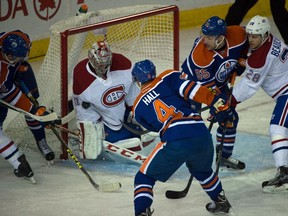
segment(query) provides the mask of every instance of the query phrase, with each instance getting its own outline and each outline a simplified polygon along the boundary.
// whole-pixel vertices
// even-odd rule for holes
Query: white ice
[[[81,161],[92,177],[99,184],[114,182],[121,182],[122,186],[119,192],[105,193],[95,190],[86,177],[70,158],[67,162],[56,158],[54,166],[47,166],[39,152],[29,151],[26,155],[35,173],[36,185],[31,184],[14,176],[12,167],[4,159],[0,158],[0,216],[7,216],[88,216],[133,215],[133,185],[134,175],[137,171],[138,165],[104,161],[89,162]],[[237,106],[240,118],[237,140],[234,155],[245,162],[247,167],[245,172],[240,173],[220,171],[220,176],[227,196],[232,206],[232,215],[243,216],[252,216],[256,215],[267,216],[283,216],[288,214],[287,193],[275,194],[264,194],[261,189],[261,182],[272,178],[275,173],[274,162],[272,156],[268,131],[269,121],[275,103],[260,90],[253,98]],[[180,216],[188,215],[203,216],[209,215],[204,206],[211,200],[200,187],[195,179],[186,198],[176,200],[168,200],[164,195],[166,190],[182,190],[186,186],[189,175],[184,165],[165,183],[157,182],[154,191],[154,202],[152,207],[156,210],[153,215]],[[181,31],[180,46],[181,53],[180,62],[184,60],[189,53],[192,43],[199,32],[199,28],[194,28],[189,30]],[[278,31],[273,22],[272,32],[281,39]],[[42,62],[35,62],[32,66],[37,70]],[[211,133],[215,134],[215,126]]]

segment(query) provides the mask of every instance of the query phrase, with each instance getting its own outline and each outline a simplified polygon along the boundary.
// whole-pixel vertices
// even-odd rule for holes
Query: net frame
[[[61,107],[62,107],[61,114],[62,118],[68,114],[68,108],[67,104],[68,98],[68,37],[72,35],[83,33],[83,31],[91,31],[99,29],[126,22],[132,21],[138,19],[144,18],[170,12],[173,12],[174,16],[174,45],[173,43],[174,51],[174,69],[177,70],[179,69],[179,10],[177,6],[173,5],[172,6],[168,6],[135,14],[114,19],[100,22],[95,24],[90,24],[82,27],[69,29],[65,31],[61,32],[61,51],[62,65],[61,71],[62,71],[61,75],[62,85],[63,89],[61,99],[62,97],[62,103]],[[62,159],[66,159],[68,157],[67,152],[63,150]],[[66,140],[69,139],[67,133],[62,133],[62,137]],[[64,125],[65,128],[69,125]]]
[[[72,17],[54,24],[50,27],[50,41],[48,51],[40,69],[39,74],[36,74],[40,94],[39,103],[44,105],[49,109],[56,111],[61,117],[67,116],[68,112],[68,100],[71,86],[69,86],[70,75],[69,74],[73,67],[72,62],[79,62],[79,56],[73,57],[75,49],[77,52],[83,48],[82,46],[85,42],[88,32],[95,31],[99,31],[100,35],[103,29],[119,25],[125,25],[125,23],[134,22],[138,20],[144,20],[154,16],[161,16],[167,14],[171,15],[172,13],[173,19],[173,44],[166,45],[169,52],[173,49],[173,56],[171,66],[166,68],[166,63],[164,69],[174,68],[175,70],[179,70],[179,10],[177,6],[173,5],[166,6],[160,5],[140,5],[127,8],[127,7],[106,10],[95,12],[89,12],[78,17]],[[15,136],[14,132],[18,128],[26,126],[26,131],[23,133],[28,141],[23,142],[23,138],[17,138],[17,143],[22,143],[19,145],[24,145],[28,151],[31,146],[31,139],[27,135],[31,132],[26,133],[28,130],[25,121],[23,120],[23,116],[17,116],[14,126],[10,130]],[[63,146],[61,146],[51,131],[46,130],[46,136],[48,140],[48,144],[51,146],[50,140],[57,142],[57,147],[60,151],[60,159],[68,159],[68,154]],[[110,14],[117,10],[122,12],[122,8],[126,15],[113,18],[104,20],[97,19],[103,15]],[[57,99],[53,92],[52,100],[49,95],[52,87],[56,88],[60,87],[60,97],[58,93]],[[88,20],[92,18],[97,18],[96,23],[91,24],[87,24]],[[50,71],[54,71],[55,69],[54,65],[59,65],[59,60],[61,65],[56,67],[55,77],[51,76]],[[68,133],[61,133],[62,138],[66,141],[68,141]],[[72,49],[69,40],[74,37],[78,37],[74,41],[73,46],[76,45]],[[54,55],[58,63],[51,62],[49,59],[51,55]],[[116,47],[111,47],[113,53]],[[142,60],[146,57],[144,53],[143,59],[136,59],[138,60]],[[64,127],[68,128],[68,124],[65,124]],[[55,39],[57,45],[53,44]],[[136,14],[135,11],[142,11]],[[50,83],[55,83],[55,87]],[[108,37],[108,41],[111,46],[110,42]],[[128,10],[128,16],[126,10]],[[107,36],[109,37],[109,31]],[[52,145],[52,149],[55,150]]]

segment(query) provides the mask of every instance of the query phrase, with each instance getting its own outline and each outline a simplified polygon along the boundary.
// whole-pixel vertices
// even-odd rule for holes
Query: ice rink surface
[[[121,182],[123,188],[116,192],[105,193],[97,191],[78,168],[72,160],[62,161],[57,157],[53,166],[48,166],[39,152],[30,151],[25,153],[35,173],[36,185],[31,184],[14,176],[12,167],[4,159],[0,158],[0,216],[106,216],[116,216],[133,215],[133,184],[134,176],[140,165],[120,162],[102,161],[81,161],[92,177],[99,184],[114,182]],[[253,216],[257,215],[266,216],[284,216],[288,215],[287,197],[288,193],[274,194],[264,194],[261,189],[261,182],[272,178],[276,172],[270,146],[270,139],[268,135],[269,123],[274,104],[273,100],[260,90],[255,96],[237,107],[240,118],[235,148],[233,155],[246,163],[246,170],[242,172],[231,172],[220,170],[219,174],[222,180],[223,187],[232,206],[232,215],[243,216]],[[157,182],[154,188],[154,202],[152,207],[156,210],[153,215],[178,216],[185,216],[190,215],[201,216],[212,215],[205,210],[205,206],[210,200],[195,179],[188,194],[184,199],[170,200],[165,197],[165,190],[181,190],[185,188],[189,177],[188,170],[183,166],[165,183]],[[199,33],[199,27],[180,32],[180,62],[184,61],[189,52],[194,40]],[[271,18],[272,25],[272,33],[281,39],[279,33]],[[32,64],[35,71],[40,67],[41,62],[36,62]],[[216,125],[212,131],[214,138]],[[207,112],[202,116],[206,119]]]

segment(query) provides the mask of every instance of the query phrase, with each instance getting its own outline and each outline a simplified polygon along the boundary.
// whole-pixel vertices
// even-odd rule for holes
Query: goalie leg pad
[[[79,138],[80,152],[79,154],[80,158],[85,159],[96,159],[98,156],[102,151],[103,141],[105,136],[103,123],[101,122],[94,123],[89,121],[78,121],[77,127],[78,127],[80,133],[79,134]]]

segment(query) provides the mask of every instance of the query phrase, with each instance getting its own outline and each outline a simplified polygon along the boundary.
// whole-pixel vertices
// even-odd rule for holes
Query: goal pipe
[[[61,40],[61,57],[62,61],[61,68],[61,82],[62,86],[61,97],[62,98],[61,105],[61,117],[68,115],[68,104],[67,106],[68,98],[68,51],[68,37],[83,32],[83,28],[86,31],[90,31],[101,28],[119,24],[124,23],[129,21],[133,21],[138,19],[145,18],[166,13],[173,12],[174,18],[174,23],[173,30],[174,34],[173,38],[174,42],[173,46],[174,54],[174,69],[179,71],[179,8],[175,5],[172,5],[163,7],[135,14],[121,17],[114,19],[103,21],[98,23],[85,25],[81,27],[73,28],[67,30],[60,33],[61,37],[60,42]],[[62,146],[62,153],[60,156],[61,159],[68,159],[68,154],[65,149],[65,146]],[[63,132],[62,131],[61,135],[64,140],[68,142],[68,134]],[[63,124],[64,127],[68,128],[68,124]]]

